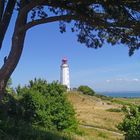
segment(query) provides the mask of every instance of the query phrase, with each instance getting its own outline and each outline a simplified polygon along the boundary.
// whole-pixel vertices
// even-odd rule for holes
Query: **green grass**
[[[0,139],[5,140],[72,140],[72,136],[70,134],[54,131],[50,131],[46,130],[43,128],[33,128],[25,126],[23,127],[22,125],[22,127],[17,130],[19,131],[14,131],[14,127],[8,130],[7,131],[7,132],[2,131],[4,130],[0,130]]]
[[[140,105],[140,98],[114,98],[110,101],[113,103],[114,103],[126,106],[137,105],[135,106]]]
[[[121,112],[123,111],[119,108],[109,108],[111,109],[107,109],[107,111],[112,112]]]
[[[103,100],[111,101],[113,98],[114,97],[111,97],[99,94],[95,94],[94,96]]]
[[[2,129],[0,129],[0,140],[73,140],[72,135],[69,134],[71,133],[67,133],[55,131],[50,131],[44,128],[39,127],[35,127],[27,125],[28,124],[24,125],[26,124],[22,125],[17,127],[18,126],[13,126],[9,127],[8,125],[8,127],[6,126]]]
[[[103,132],[99,132],[98,137],[107,138],[108,138],[108,137],[107,133]]]

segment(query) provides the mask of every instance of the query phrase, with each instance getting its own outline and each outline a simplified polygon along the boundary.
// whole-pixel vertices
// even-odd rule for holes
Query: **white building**
[[[68,61],[67,58],[63,58],[62,60],[61,69],[60,80],[61,84],[66,85],[68,89],[69,91],[70,89],[70,85],[69,72],[69,67],[67,61]]]

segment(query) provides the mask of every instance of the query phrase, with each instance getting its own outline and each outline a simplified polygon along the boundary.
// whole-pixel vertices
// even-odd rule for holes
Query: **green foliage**
[[[35,135],[33,133],[37,131],[34,127],[38,129],[38,128],[42,128],[46,130],[61,131],[65,130],[66,131],[76,131],[77,129],[77,121],[75,117],[75,113],[73,108],[72,106],[68,101],[65,95],[65,91],[66,91],[65,87],[64,87],[56,82],[49,84],[44,80],[38,79],[33,80],[35,81],[30,81],[28,86],[20,87],[19,85],[16,91],[17,95],[8,94],[5,96],[2,102],[0,113],[0,137],[7,134],[15,137],[22,137],[22,133],[26,135],[27,137],[22,139],[28,139],[29,135],[29,139],[34,135],[35,138]],[[44,132],[41,131],[41,135],[45,136]],[[31,132],[32,133],[30,134],[27,132]],[[23,130],[25,127],[25,131]],[[29,128],[29,130],[26,129]]]
[[[125,117],[122,123],[120,123],[118,127],[120,130],[125,132],[125,139],[128,140],[140,140],[140,105],[139,107],[133,106],[131,106],[131,107],[127,109],[127,112]]]
[[[7,83],[6,88],[6,92],[12,94],[14,93],[14,89],[12,87],[12,79],[10,78]]]
[[[48,82],[38,79],[40,80],[30,81],[30,82],[29,86],[24,87],[20,89],[20,91],[23,95],[23,97],[20,101],[20,103],[22,106],[23,112],[22,110],[23,115],[24,116],[22,116],[24,120],[30,123],[35,124],[46,127],[49,129],[53,129],[62,130],[67,129],[76,128],[76,123],[75,114],[74,110],[71,105],[67,100],[64,94],[66,88],[56,82],[49,84],[46,83]]]
[[[111,97],[99,94],[95,94],[95,96],[103,100],[112,101],[113,97]]]
[[[95,96],[95,92],[88,86],[86,86],[82,85],[78,87],[78,91],[82,92],[84,94],[93,96],[94,94]]]
[[[10,120],[0,122],[0,139],[3,140],[47,140],[45,139],[50,140],[72,140],[72,136],[69,135],[64,133],[60,133],[56,131],[51,132],[53,131],[46,130],[46,128],[39,127],[37,126],[33,126],[26,123],[22,121],[21,121],[16,124],[15,123],[14,121],[9,119]]]
[[[118,108],[109,108],[111,109],[107,109],[107,111],[112,112],[121,112],[122,110]]]

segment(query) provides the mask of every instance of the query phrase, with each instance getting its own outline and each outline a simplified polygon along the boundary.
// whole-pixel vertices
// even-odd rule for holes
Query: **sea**
[[[112,97],[116,97],[129,98],[140,98],[140,91],[126,91],[128,92],[124,91],[115,92],[111,91],[113,92],[108,91],[110,92],[100,92],[99,94]]]

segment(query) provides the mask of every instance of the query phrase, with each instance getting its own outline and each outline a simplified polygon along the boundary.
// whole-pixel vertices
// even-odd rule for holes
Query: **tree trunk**
[[[25,36],[25,33],[21,33],[23,34],[19,34],[21,35],[17,37],[17,36],[14,37],[12,43],[13,41],[12,46],[12,47],[9,55],[5,63],[1,69],[0,70],[0,101],[3,97],[5,92],[5,88],[8,81],[10,77],[17,65],[21,56],[23,48]]]
[[[0,79],[0,102],[2,100],[5,94],[6,82],[4,79]]]
[[[18,15],[15,27],[14,32],[12,39],[12,43],[11,50],[8,57],[5,61],[1,69],[0,70],[0,101],[3,97],[5,92],[6,85],[9,79],[16,67],[18,63],[21,56],[24,44],[25,37],[26,33],[26,31],[24,31],[20,32],[19,29],[25,25],[27,20],[27,15],[24,16],[26,17],[21,17],[19,12],[19,15]]]

